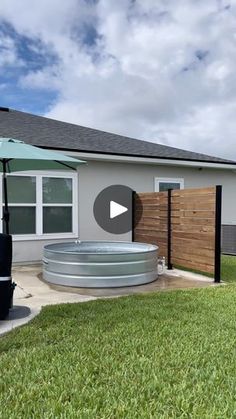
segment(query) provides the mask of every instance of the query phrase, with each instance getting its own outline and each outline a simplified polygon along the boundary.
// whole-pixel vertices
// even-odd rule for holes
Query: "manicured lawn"
[[[96,301],[87,303],[45,307],[41,314],[26,326],[15,330],[0,339],[0,417],[5,419],[58,418],[128,418],[227,418],[236,417],[236,287],[232,285],[192,290],[168,292]]]
[[[236,282],[236,256],[232,256],[222,255],[222,271],[221,269],[222,275],[222,279],[227,282]]]

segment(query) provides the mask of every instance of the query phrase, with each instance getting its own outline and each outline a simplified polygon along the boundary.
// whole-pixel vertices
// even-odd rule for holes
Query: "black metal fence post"
[[[132,230],[131,239],[133,243],[135,236],[134,238],[135,234],[135,218],[136,214],[135,203],[136,191],[133,190],[132,193],[132,199],[131,197],[132,201]]]
[[[10,307],[11,309],[13,298],[13,293],[15,285],[12,281],[11,273],[12,265],[12,236],[7,234],[0,234],[0,320],[4,320],[8,315]]]
[[[171,256],[171,238],[172,240],[171,231],[171,193],[172,189],[168,189],[168,193],[167,210],[167,269],[170,270],[172,269]]]
[[[220,283],[221,279],[221,225],[222,203],[222,186],[217,184],[216,189],[216,193],[215,214],[215,257],[214,276],[214,280],[216,283]]]

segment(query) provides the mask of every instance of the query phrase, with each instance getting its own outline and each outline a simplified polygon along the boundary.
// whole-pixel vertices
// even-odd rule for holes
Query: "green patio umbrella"
[[[5,223],[6,233],[9,234],[9,212],[8,205],[7,182],[7,178],[6,174],[12,172],[32,170],[77,170],[78,165],[86,163],[85,161],[79,160],[65,155],[58,152],[50,151],[46,150],[27,144],[22,141],[10,138],[0,138],[0,170],[3,174],[4,209],[3,215],[3,219]]]

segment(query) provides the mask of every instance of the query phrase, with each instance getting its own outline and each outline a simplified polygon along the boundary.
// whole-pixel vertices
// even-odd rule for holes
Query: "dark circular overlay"
[[[137,194],[133,200],[134,194],[132,189],[124,185],[111,185],[100,192],[96,198],[94,204],[93,211],[95,219],[97,223],[101,228],[107,232],[114,234],[123,234],[128,232],[132,230],[135,226],[139,220],[142,214],[141,207],[139,201],[139,210],[135,215],[135,202],[138,198]],[[111,207],[117,209],[117,215],[111,214]],[[119,210],[121,207],[121,212],[119,215]],[[122,213],[123,206],[125,211]]]

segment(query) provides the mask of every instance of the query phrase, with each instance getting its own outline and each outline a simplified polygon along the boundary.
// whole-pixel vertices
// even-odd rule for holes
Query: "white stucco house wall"
[[[222,226],[230,226],[233,241],[236,236],[236,215],[236,162],[139,140],[104,132],[5,108],[0,108],[0,137],[14,138],[39,147],[55,150],[87,161],[87,165],[79,166],[78,172],[27,172],[9,175],[8,179],[9,201],[11,218],[10,227],[14,242],[14,262],[27,262],[41,260],[43,246],[53,242],[79,239],[86,240],[131,240],[131,232],[120,235],[113,235],[101,229],[94,218],[93,211],[93,204],[99,192],[106,187],[115,184],[124,184],[138,192],[149,192],[162,190],[169,186],[180,188],[208,187],[219,184],[223,186]],[[0,181],[0,203],[3,207],[1,185]],[[2,221],[0,221],[0,232],[4,231]]]

